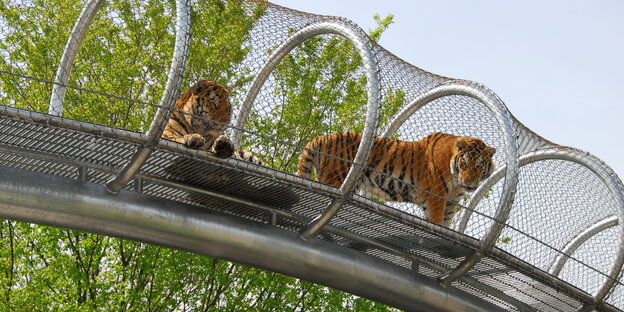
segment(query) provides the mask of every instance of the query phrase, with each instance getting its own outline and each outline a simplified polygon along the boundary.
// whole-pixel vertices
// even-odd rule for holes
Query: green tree
[[[51,227],[6,220],[0,222],[0,305],[0,311],[103,311],[338,311],[349,310],[388,311],[387,306],[325,287],[255,268],[152,245]],[[166,78],[173,46],[174,1],[156,1],[121,0],[106,1],[94,21],[79,52],[69,85],[150,103],[158,103]],[[280,82],[274,94],[288,99],[278,116],[256,116],[252,123],[258,131],[300,144],[317,134],[347,129],[359,130],[362,126],[361,104],[366,102],[364,88],[366,81],[361,72],[361,61],[348,42],[335,38],[318,38],[309,41],[287,58],[276,74]],[[14,1],[0,0],[0,70],[52,81],[67,37],[84,3],[65,0],[48,0]],[[200,78],[211,78],[223,84],[243,85],[251,79],[242,63],[249,51],[244,44],[252,28],[265,11],[260,2],[206,0],[193,2],[192,44],[184,82],[185,88]],[[86,91],[69,89],[66,98],[65,117],[139,131],[146,130],[155,111],[154,107]],[[0,74],[0,100],[1,104],[42,112],[47,111],[51,85],[12,75]],[[383,115],[385,119],[403,102],[403,92],[396,90],[387,93]],[[272,119],[276,130],[292,131],[314,130],[304,137],[289,137],[262,127]],[[377,40],[392,18],[377,19],[380,26],[370,33]],[[284,161],[272,161],[281,168],[290,168],[295,151],[291,149]],[[261,149],[280,157],[271,142],[261,142]],[[314,72],[315,66],[329,66],[327,72]],[[311,100],[324,103],[322,108],[310,106]],[[357,116],[352,120],[339,120],[344,114]],[[306,113],[315,118],[301,123]],[[298,70],[306,74],[299,77]]]

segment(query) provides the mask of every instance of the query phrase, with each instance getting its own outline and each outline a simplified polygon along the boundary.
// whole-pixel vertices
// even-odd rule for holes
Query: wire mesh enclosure
[[[408,64],[376,43],[376,35],[368,35],[349,20],[300,12],[261,1],[180,1],[158,4],[92,0],[81,3],[55,1],[42,5],[27,0],[2,4],[0,27],[0,165],[98,184],[113,194],[125,190],[178,202],[300,234],[302,240],[320,239],[411,271],[417,275],[506,310],[526,311],[621,310],[624,306],[624,288],[620,274],[624,260],[624,186],[612,170],[592,154],[546,141],[516,120],[495,93],[479,83],[438,76]],[[75,12],[75,16],[56,16],[61,9]]]

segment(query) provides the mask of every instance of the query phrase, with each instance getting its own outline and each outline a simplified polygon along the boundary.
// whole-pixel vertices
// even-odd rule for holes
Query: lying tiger
[[[162,138],[174,141],[185,145],[191,148],[203,149],[212,152],[216,156],[222,158],[232,157],[266,167],[264,162],[247,150],[235,150],[234,145],[228,136],[223,134],[231,119],[232,108],[229,98],[232,87],[225,87],[213,81],[207,80],[201,80],[186,91],[176,100],[175,109],[170,116],[163,132]]]
[[[488,146],[477,138],[461,137],[443,133],[435,133],[418,141],[411,142],[392,139],[376,138],[370,154],[369,160],[358,187],[367,194],[384,200],[415,203],[424,208],[428,220],[448,227],[456,211],[456,205],[466,191],[474,191],[482,180],[486,179],[494,168],[492,157],[497,149]],[[317,180],[335,187],[341,186],[349,170],[362,137],[361,133],[350,132],[332,134],[315,138],[308,143],[300,155],[298,165],[298,177],[311,178],[312,169],[316,170]]]

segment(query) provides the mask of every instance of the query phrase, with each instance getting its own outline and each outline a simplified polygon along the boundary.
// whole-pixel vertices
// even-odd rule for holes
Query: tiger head
[[[459,140],[456,144],[456,151],[451,160],[451,172],[454,179],[465,191],[473,191],[478,187],[479,183],[489,177],[494,169],[494,164],[491,157],[496,153],[496,149],[488,146],[479,139],[464,137]]]
[[[213,81],[207,80],[201,80],[185,92],[176,102],[176,108],[184,112],[184,117],[196,133],[217,135],[222,134],[230,122],[232,109],[229,97],[232,87],[225,87]]]

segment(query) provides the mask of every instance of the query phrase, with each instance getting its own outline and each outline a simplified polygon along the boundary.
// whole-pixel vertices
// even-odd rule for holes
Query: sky
[[[392,0],[273,0],[276,4],[311,13],[340,16],[350,19],[366,31],[374,28],[373,14],[394,14],[394,22],[383,35],[379,43],[395,55],[422,69],[445,76],[476,81],[493,90],[505,103],[510,111],[518,120],[541,136],[558,144],[575,147],[591,153],[606,162],[622,180],[624,172],[624,94],[620,93],[624,88],[624,0],[556,0],[544,1],[536,0],[514,1],[486,0],[438,0],[434,1]]]

